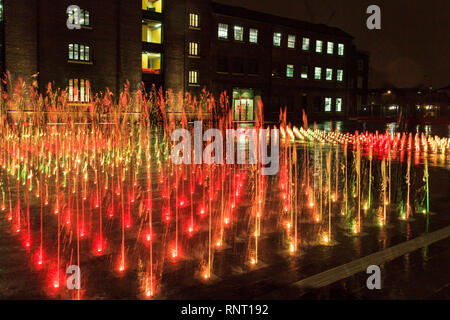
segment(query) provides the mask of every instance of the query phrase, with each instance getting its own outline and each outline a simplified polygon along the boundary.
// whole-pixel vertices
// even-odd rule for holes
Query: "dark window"
[[[217,62],[217,72],[228,72],[228,62],[227,57],[221,56],[219,56]]]
[[[234,58],[233,61],[233,73],[244,73],[244,71],[243,62],[241,58]]]
[[[358,67],[358,71],[363,71],[364,69],[364,61],[361,59],[359,59],[357,63]]]
[[[279,63],[275,63],[272,68],[272,77],[280,77],[281,75],[281,64]]]
[[[302,109],[308,110],[307,109],[307,97],[306,95],[302,95],[302,103],[301,105]]]
[[[294,96],[287,96],[286,101],[287,112],[294,112],[294,100],[295,102]]]
[[[258,62],[256,59],[250,59],[248,62],[248,74],[257,74],[259,73]]]
[[[271,100],[272,110],[279,110],[281,107],[280,103],[280,99],[279,96],[275,95],[273,95]]]
[[[315,97],[314,100],[314,107],[316,112],[321,112],[322,110],[322,100],[324,100],[320,97]]]

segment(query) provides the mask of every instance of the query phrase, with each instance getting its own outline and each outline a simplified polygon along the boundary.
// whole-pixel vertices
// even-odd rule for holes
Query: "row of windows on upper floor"
[[[336,76],[334,79],[334,72],[333,68],[324,68],[315,66],[313,70],[313,80],[322,80],[323,78],[328,81],[336,80],[338,82],[343,82],[344,72],[342,69],[336,69]],[[291,64],[287,64],[285,71],[286,78],[295,78],[295,67]],[[309,79],[309,73],[310,67],[307,65],[302,65],[300,72],[300,79]],[[280,68],[278,64],[272,71],[272,77],[280,77],[281,75]]]
[[[233,28],[233,37],[235,41],[244,42],[244,27],[236,25]],[[219,23],[218,26],[218,38],[226,40],[229,39],[228,30],[229,28],[227,24]],[[249,28],[248,37],[248,41],[251,43],[258,44],[258,29],[254,28]],[[283,40],[283,34],[280,32],[273,32],[273,47],[281,47]],[[297,46],[297,36],[292,34],[287,34],[287,48],[291,49],[295,49]],[[311,40],[307,37],[302,37],[301,47],[303,51],[310,51],[310,44]],[[335,43],[331,41],[326,41],[326,54],[335,54]],[[315,40],[315,53],[323,53],[324,40]],[[342,56],[344,55],[344,43],[337,43],[337,55]]]
[[[217,35],[218,39],[229,40],[229,25],[225,23],[218,23]],[[238,25],[233,25],[233,38],[235,41],[244,42],[244,35],[245,27]],[[259,44],[259,30],[256,28],[248,28],[248,43]],[[199,14],[190,13],[189,18],[189,26],[192,28],[199,28]],[[283,40],[283,34],[280,32],[273,32],[273,47],[281,47]],[[287,34],[287,48],[294,49],[297,47],[297,36],[293,34]],[[302,37],[301,47],[303,51],[310,51],[310,38],[306,37]],[[326,54],[335,54],[335,43],[331,41],[326,41]],[[319,53],[323,53],[324,40],[315,40],[315,52]],[[344,43],[337,43],[337,55],[342,56],[344,55]]]
[[[313,106],[312,111],[317,112],[332,112],[333,106],[334,104],[334,110],[336,112],[340,112],[344,111],[343,108],[343,97],[337,97],[333,98],[331,97],[327,97],[315,96],[312,102]],[[294,98],[293,96],[287,96],[283,102],[280,101],[280,97],[276,95],[272,95],[271,100],[271,104],[274,108],[278,108],[281,106],[286,106],[286,112],[290,113],[298,111],[295,107]],[[306,105],[306,100],[304,100],[304,108]],[[334,99],[334,103],[333,105],[333,101]],[[303,97],[306,98],[306,96]]]
[[[335,80],[339,82],[343,82],[344,76],[344,69],[336,69],[336,77],[334,80],[334,72],[333,68],[324,68],[317,66],[312,70],[314,71],[313,78],[315,80],[320,80],[323,78],[329,81]],[[283,75],[287,78],[295,78],[295,66],[292,64],[286,64],[285,72],[282,72],[281,64],[274,63],[271,73],[272,77],[282,77]],[[244,74],[244,61],[240,58],[234,58],[232,61],[232,73],[237,74]],[[257,59],[249,59],[247,66],[247,73],[251,75],[257,75],[260,73]],[[228,63],[228,59],[225,57],[219,57],[217,63],[217,72],[222,73],[229,73]],[[302,65],[298,76],[302,79],[310,79],[310,65]]]
[[[344,78],[344,72],[341,68],[336,70],[336,76],[334,79],[334,70],[331,68],[314,67],[313,80],[322,80],[323,76],[325,80],[330,81],[336,80],[338,82],[343,82]],[[194,85],[199,83],[199,70],[189,70],[189,84]],[[309,79],[310,75],[310,67],[304,64],[301,68],[299,75],[300,79]],[[286,65],[285,74],[286,78],[295,78],[295,71],[294,65],[289,64]],[[250,74],[258,74],[257,65],[255,65],[253,60],[249,61],[248,72]],[[282,77],[281,70],[279,64],[272,69],[272,77]],[[234,73],[243,74],[244,72],[242,63],[238,66],[234,66],[233,71]],[[218,67],[217,72],[222,73],[228,73],[228,70],[223,68],[219,63]]]

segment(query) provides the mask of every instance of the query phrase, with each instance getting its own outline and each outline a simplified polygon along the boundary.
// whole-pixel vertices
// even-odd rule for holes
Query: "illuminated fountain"
[[[450,155],[450,142],[448,138],[421,135],[365,133],[346,133],[308,128],[307,122],[300,128],[287,124],[285,111],[280,117],[280,169],[277,175],[264,177],[260,163],[254,164],[175,164],[169,159],[172,147],[171,132],[175,128],[193,129],[184,112],[177,120],[165,110],[169,104],[180,104],[209,128],[233,129],[232,111],[223,96],[217,104],[207,92],[199,101],[189,96],[164,98],[160,92],[150,92],[147,99],[142,91],[134,95],[124,90],[115,105],[104,96],[81,112],[73,113],[64,92],[29,104],[34,107],[32,115],[21,109],[11,113],[2,108],[0,131],[1,139],[0,160],[1,214],[6,224],[25,251],[32,265],[49,284],[43,291],[50,297],[81,299],[90,298],[88,289],[65,292],[65,270],[71,265],[104,270],[111,278],[124,280],[128,274],[139,273],[142,298],[163,297],[171,283],[167,273],[182,272],[184,278],[201,279],[200,284],[205,285],[226,278],[233,269],[226,264],[238,265],[242,274],[262,268],[277,254],[287,251],[290,259],[303,259],[300,253],[317,244],[326,248],[336,244],[337,227],[344,221],[353,234],[360,235],[371,219],[376,219],[379,228],[390,223],[388,213],[400,203],[401,193],[394,190],[406,189],[404,223],[410,223],[412,213],[420,212],[430,216],[429,166],[440,165],[429,161],[429,155]],[[423,176],[424,204],[421,208],[415,202],[417,194],[412,176],[417,171]],[[19,91],[13,96],[1,102],[12,107],[27,95]],[[264,122],[260,105],[255,128],[257,138],[261,136]],[[390,171],[401,172],[403,151],[407,153],[406,174],[399,178]],[[278,248],[268,247],[267,242],[274,234],[283,238]],[[98,110],[112,105],[112,109],[101,118]],[[139,105],[142,109],[133,119],[130,112]],[[250,136],[246,133],[240,145],[247,147]],[[157,115],[156,121],[150,121],[149,114]],[[89,287],[89,283],[82,283],[83,288]],[[417,154],[423,162],[415,161]],[[225,255],[227,263],[220,263]]]

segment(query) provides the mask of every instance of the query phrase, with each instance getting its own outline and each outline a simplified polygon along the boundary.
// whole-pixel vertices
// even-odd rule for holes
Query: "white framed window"
[[[301,79],[308,79],[308,73],[309,69],[308,71],[309,67],[307,65],[303,65],[302,67],[301,74]]]
[[[336,98],[336,112],[341,112],[342,110],[342,98]]]
[[[189,71],[189,80],[188,78],[189,84],[198,84],[199,81],[198,76],[198,71]]]
[[[338,54],[339,56],[343,56],[344,54],[344,44],[340,43],[338,45]]]
[[[190,13],[189,18],[189,26],[194,28],[198,28],[199,26],[199,15],[194,13]]]
[[[331,112],[331,110],[332,98],[330,97],[326,97],[325,100],[325,112]]]
[[[310,43],[310,39],[306,37],[303,37],[302,44],[302,50],[307,51],[309,50]]]
[[[89,102],[90,100],[90,85],[89,80],[85,79],[80,79],[77,78],[73,79],[69,79],[69,101],[72,102]]]
[[[277,47],[280,47],[281,45],[282,34],[280,33],[273,33],[273,45]]]
[[[258,43],[258,29],[252,28],[250,28],[249,31],[249,42],[252,43]]]
[[[244,28],[241,26],[234,26],[234,40],[239,41],[243,41],[244,39]]]
[[[196,42],[189,42],[189,55],[194,56],[198,56],[199,54],[199,44]]]
[[[321,40],[316,40],[316,52],[318,53],[322,53],[323,41]]]
[[[228,24],[219,23],[218,26],[218,38],[223,39],[228,39]]]
[[[314,78],[315,80],[319,80],[321,79],[321,75],[322,69],[321,67],[315,67],[314,70]]]
[[[343,80],[343,71],[342,69],[338,69],[337,72],[337,80],[338,82],[342,82]]]
[[[290,48],[294,49],[296,44],[296,36],[294,35],[288,35],[288,48]]]
[[[294,65],[290,64],[287,64],[286,69],[286,77],[291,78],[295,77],[294,76]]]
[[[331,81],[333,77],[333,72],[332,68],[326,68],[326,80]]]
[[[332,42],[327,42],[327,54],[333,54],[334,50],[334,43]]]

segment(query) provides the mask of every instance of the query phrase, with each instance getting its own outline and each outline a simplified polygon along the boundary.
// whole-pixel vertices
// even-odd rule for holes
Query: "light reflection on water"
[[[444,124],[414,124],[400,125],[396,122],[385,123],[377,122],[368,122],[346,121],[323,121],[321,122],[317,122],[317,128],[321,130],[329,130],[332,123],[332,129],[341,132],[353,132],[357,130],[360,132],[366,132],[364,131],[375,132],[376,129],[381,133],[385,133],[386,131],[391,134],[401,132],[424,133],[427,135],[436,135],[442,137],[446,137],[450,138],[450,125]]]

